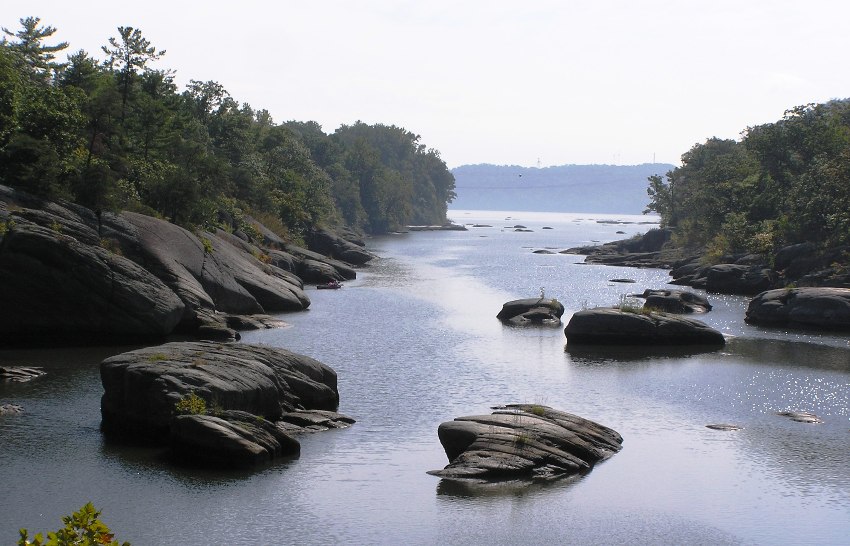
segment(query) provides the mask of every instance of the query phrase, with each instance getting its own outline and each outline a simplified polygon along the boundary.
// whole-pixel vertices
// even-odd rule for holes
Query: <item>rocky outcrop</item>
[[[647,289],[641,294],[635,294],[636,297],[645,299],[644,307],[668,313],[680,314],[697,313],[702,313],[710,311],[712,307],[707,298],[692,292],[679,290],[661,289]]]
[[[252,225],[256,243],[242,230],[193,233],[164,220],[132,212],[95,212],[71,203],[46,201],[0,185],[0,301],[13,312],[0,317],[0,341],[23,342],[49,334],[55,342],[82,342],[120,336],[128,338],[159,338],[177,332],[210,339],[235,340],[238,336],[228,322],[228,316],[304,310],[310,305],[300,274],[317,283],[356,278],[352,265],[288,244],[259,224]],[[357,255],[358,264],[370,256],[359,247],[325,230],[321,239],[333,242],[336,253],[351,257]]]
[[[564,254],[578,254],[586,256],[585,263],[590,263],[634,267],[667,268],[677,259],[681,258],[678,253],[665,251],[665,245],[670,241],[672,230],[657,228],[631,238],[598,245],[571,248],[560,252]]]
[[[763,257],[757,256],[742,256],[733,263],[724,263],[706,266],[702,265],[699,259],[694,258],[684,263],[677,264],[671,271],[672,280],[671,284],[691,286],[715,293],[745,295],[755,295],[774,286],[778,279],[778,275],[775,270],[761,263],[745,263],[751,261],[758,261]],[[748,258],[758,258],[753,260]]]
[[[314,251],[327,256],[338,259],[344,262],[356,265],[362,265],[376,257],[371,253],[365,250],[364,245],[361,240],[353,237],[345,238],[336,233],[326,229],[317,229],[308,233],[306,237],[309,248]]]
[[[621,450],[622,437],[612,429],[586,419],[542,405],[516,404],[497,407],[492,415],[460,417],[439,426],[438,435],[449,460],[447,467],[428,473],[444,478],[486,480],[500,480],[517,478],[542,479],[587,472],[598,462],[607,458]]]
[[[14,226],[6,230],[0,242],[0,299],[5,310],[0,316],[0,340],[10,343],[45,337],[75,342],[106,337],[156,338],[169,334],[181,320],[186,305],[161,280],[129,259],[64,233],[64,224],[60,219],[52,220],[49,227],[38,225],[15,214]],[[79,232],[88,233],[82,226]]]
[[[103,431],[114,437],[170,444],[179,459],[193,464],[240,465],[253,464],[281,456],[298,454],[297,443],[291,434],[347,426],[354,421],[335,412],[339,401],[335,371],[316,360],[281,349],[241,344],[221,344],[209,342],[180,342],[145,348],[110,357],[101,363],[101,377],[104,389],[101,405]]]
[[[562,316],[565,310],[562,304],[554,299],[540,297],[516,300],[511,301],[504,304],[497,317],[501,321],[518,325],[552,323],[559,324]]]
[[[763,292],[750,301],[746,314],[746,322],[753,324],[826,330],[850,331],[850,288],[809,287],[805,288],[775,289]]]
[[[597,308],[576,312],[571,318],[564,331],[568,344],[589,345],[691,345],[724,346],[725,340],[721,333],[699,321],[681,316],[658,312],[627,311],[611,308]]]

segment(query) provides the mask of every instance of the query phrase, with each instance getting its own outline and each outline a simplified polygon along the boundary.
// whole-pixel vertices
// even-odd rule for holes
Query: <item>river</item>
[[[728,335],[725,349],[709,353],[567,349],[563,329],[506,327],[494,318],[505,301],[544,294],[564,303],[568,316],[582,308],[616,304],[623,295],[666,286],[667,271],[584,265],[582,257],[556,253],[562,248],[623,238],[650,228],[644,217],[562,214],[451,211],[455,222],[488,226],[461,231],[418,232],[371,239],[368,246],[380,256],[341,290],[308,290],[313,303],[307,312],[283,315],[287,328],[243,333],[243,342],[280,346],[309,355],[333,367],[339,374],[340,411],[358,420],[352,428],[302,437],[302,457],[250,472],[200,471],[171,466],[157,449],[107,444],[99,431],[99,360],[127,347],[50,350],[1,350],[0,365],[42,365],[49,374],[24,384],[0,384],[0,403],[21,404],[26,413],[0,418],[0,544],[13,544],[20,526],[34,531],[59,528],[60,518],[91,500],[119,539],[141,545],[386,544],[847,544],[850,528],[850,347],[847,336],[804,334],[747,326],[743,321],[747,298],[708,294],[715,309],[699,318]],[[466,485],[443,481],[425,473],[448,464],[436,435],[439,423],[463,415],[488,413],[491,406],[514,402],[540,403],[580,415],[615,429],[625,438],[622,451],[584,476],[541,484]],[[822,424],[798,423],[776,413],[785,410],[809,410],[824,419]],[[727,432],[705,428],[714,423],[733,423],[743,430]],[[634,279],[632,284],[610,282],[617,277]],[[518,223],[533,231],[515,232]],[[534,254],[548,248],[556,254]]]

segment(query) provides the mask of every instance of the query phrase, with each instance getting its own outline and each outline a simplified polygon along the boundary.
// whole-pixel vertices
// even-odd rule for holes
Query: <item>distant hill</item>
[[[648,177],[657,174],[664,175],[675,167],[671,164],[649,163],[631,166],[599,165],[567,165],[542,168],[513,166],[500,166],[488,164],[466,165],[451,169],[455,179],[456,198],[449,207],[458,210],[493,210],[627,214],[641,214],[650,200],[646,192]]]

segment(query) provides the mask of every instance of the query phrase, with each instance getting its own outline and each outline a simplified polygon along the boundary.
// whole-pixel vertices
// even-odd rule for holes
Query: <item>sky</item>
[[[438,150],[449,167],[482,163],[532,167],[571,164],[635,164],[655,162],[679,165],[682,153],[712,137],[738,139],[747,127],[778,121],[793,106],[850,97],[850,73],[845,62],[850,46],[850,3],[843,0],[702,0],[508,0],[351,0],[202,2],[149,0],[142,2],[2,0],[0,26],[16,31],[21,17],[34,16],[57,29],[54,42],[69,41],[68,53],[82,49],[99,59],[106,58],[100,49],[121,25],[137,28],[165,56],[150,67],[173,70],[181,90],[189,80],[218,81],[238,102],[269,111],[277,123],[292,120],[318,122],[326,133],[357,121],[400,126],[420,136],[422,145]]]

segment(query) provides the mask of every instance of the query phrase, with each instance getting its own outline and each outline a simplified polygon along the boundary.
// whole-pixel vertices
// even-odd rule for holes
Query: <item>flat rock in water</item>
[[[0,380],[15,382],[25,382],[46,374],[41,368],[36,367],[14,366],[0,366]]]
[[[794,327],[812,329],[850,331],[850,288],[812,288],[775,289],[763,292],[751,300],[746,311],[746,321],[752,324]]]
[[[705,427],[713,430],[724,431],[735,431],[742,430],[743,427],[737,425],[731,424],[709,424]]]
[[[22,406],[14,404],[2,404],[0,407],[0,416],[21,414],[25,410],[23,410]]]
[[[514,404],[497,407],[493,415],[482,415],[457,418],[453,421],[442,423],[438,429],[438,435],[450,462],[444,469],[428,472],[443,478],[485,480],[542,479],[587,472],[599,461],[606,459],[621,449],[622,437],[614,430],[589,420],[545,406],[528,404]]]
[[[687,345],[722,346],[726,343],[722,333],[699,321],[681,316],[658,312],[625,311],[611,308],[599,308],[575,312],[564,331],[569,344],[606,345]]]
[[[784,411],[782,412],[778,412],[777,415],[787,417],[796,422],[815,424],[819,424],[824,422],[822,419],[813,413],[805,411]]]

